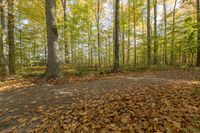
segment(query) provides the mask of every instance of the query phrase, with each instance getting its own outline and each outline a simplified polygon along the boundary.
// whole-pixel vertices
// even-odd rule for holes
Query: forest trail
[[[199,81],[197,81],[200,75],[199,71],[177,71],[172,71],[149,72],[143,73],[134,73],[126,75],[121,75],[109,76],[103,79],[96,80],[71,83],[68,83],[60,85],[52,85],[46,84],[34,86],[26,88],[0,92],[0,131],[8,131],[12,129],[17,129],[20,131],[26,131],[30,129],[34,128],[42,121],[48,117],[43,113],[51,114],[52,108],[56,108],[55,112],[59,113],[64,108],[70,108],[84,101],[89,101],[93,99],[99,99],[103,96],[113,92],[115,94],[117,89],[120,93],[120,90],[140,90],[145,89],[152,90],[156,89],[163,90],[161,89],[182,88],[180,87],[189,88],[193,88],[199,85]]]

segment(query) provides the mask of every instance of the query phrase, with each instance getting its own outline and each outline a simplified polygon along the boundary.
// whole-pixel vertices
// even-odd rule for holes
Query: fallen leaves
[[[58,118],[52,121],[48,119],[46,123],[36,129],[38,131],[50,131],[54,132],[57,130],[61,132],[67,131],[76,133],[77,132],[132,132],[142,133],[161,132],[173,133],[178,132],[185,132],[200,131],[200,110],[199,112],[200,103],[199,105],[200,97],[193,97],[192,89],[185,86],[177,86],[171,87],[171,84],[169,89],[167,85],[165,89],[155,88],[141,88],[136,90],[128,88],[120,89],[113,90],[103,96],[99,99],[92,99],[88,101],[82,101],[76,104],[72,107],[70,111],[66,111],[62,112]],[[189,108],[183,108],[187,106]]]
[[[77,133],[81,132],[86,133],[110,132],[121,133],[119,132],[128,133],[142,133],[163,132],[172,133],[181,132],[186,133],[191,132],[200,132],[200,95],[196,94],[193,88],[197,86],[197,82],[195,85],[191,82],[186,82],[179,80],[173,80],[158,78],[141,77],[136,80],[132,78],[131,79],[124,77],[119,77],[118,80],[124,80],[123,84],[117,81],[116,88],[109,89],[111,81],[107,82],[99,82],[102,83],[109,83],[109,86],[101,90],[99,86],[91,90],[89,89],[82,88],[81,95],[74,87],[74,92],[69,90],[53,91],[52,95],[52,99],[58,102],[52,106],[48,107],[47,104],[38,106],[38,107],[27,114],[14,119],[19,124],[12,129],[23,131],[34,132],[61,132]],[[72,96],[75,102],[70,107],[69,104],[60,103],[60,98]],[[14,117],[8,117],[3,121],[6,126]],[[101,97],[96,93],[100,91],[105,91]],[[33,104],[35,100],[31,100]],[[56,83],[58,81],[51,81]],[[125,84],[129,82],[129,85]],[[92,98],[91,95],[95,95]],[[5,111],[8,112],[9,109]]]

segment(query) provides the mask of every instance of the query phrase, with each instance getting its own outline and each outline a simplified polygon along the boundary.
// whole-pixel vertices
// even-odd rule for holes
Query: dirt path
[[[51,85],[45,84],[24,89],[19,89],[11,91],[5,92],[0,92],[0,131],[4,132],[13,129],[18,128],[22,132],[37,125],[41,120],[37,116],[38,110],[47,110],[49,107],[62,105],[63,106],[68,106],[70,107],[73,103],[77,103],[81,100],[87,100],[95,98],[97,99],[101,96],[107,93],[120,88],[138,89],[142,87],[144,88],[146,87],[153,88],[158,85],[161,88],[168,88],[172,85],[179,85],[190,86],[197,85],[200,83],[195,79],[199,78],[200,72],[198,71],[192,71],[188,72],[180,71],[162,71],[160,72],[153,72],[136,74],[122,75],[117,75],[113,77],[109,77],[105,79],[100,79],[96,81],[91,81],[79,82],[70,84],[58,85]],[[29,125],[24,126],[24,123],[26,123],[29,122]]]

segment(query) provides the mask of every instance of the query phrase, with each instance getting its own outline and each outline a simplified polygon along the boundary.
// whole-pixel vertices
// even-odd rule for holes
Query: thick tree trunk
[[[175,0],[173,11],[173,18],[172,31],[172,38],[171,51],[171,64],[174,64],[174,50],[175,36],[175,20],[176,10],[177,0]]]
[[[148,65],[151,65],[151,27],[150,18],[151,20],[150,15],[150,0],[147,0],[147,53],[148,61]]]
[[[45,76],[46,79],[53,78],[59,78],[60,76],[60,69],[58,56],[57,52],[58,46],[58,33],[56,23],[56,1],[54,0],[46,0],[46,19],[47,31],[47,35],[48,53],[48,59],[47,68]]]
[[[8,37],[9,53],[9,73],[10,75],[14,75],[16,70],[15,69],[15,52],[14,37],[14,1],[12,0],[8,0]]]
[[[197,66],[200,66],[200,1],[198,0],[197,0],[196,4],[197,10],[197,20],[198,30],[197,37],[198,35],[197,40],[197,46],[198,44],[197,49]]]
[[[154,0],[154,65],[158,64],[158,51],[157,36],[157,0]]]
[[[115,7],[115,32],[114,36],[115,34],[114,43],[114,71],[118,71],[119,65],[119,33],[120,29],[119,22],[119,4],[120,6],[119,0],[116,0]]]

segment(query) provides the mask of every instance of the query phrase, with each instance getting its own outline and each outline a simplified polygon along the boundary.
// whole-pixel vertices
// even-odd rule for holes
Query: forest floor
[[[33,132],[72,132],[77,133],[82,131],[87,133],[94,132],[136,132],[140,133],[147,132],[166,132],[170,133],[174,132],[200,132],[200,70],[183,71],[173,70],[168,71],[139,72],[122,74],[114,74],[97,78],[90,77],[77,80],[74,79],[66,81],[52,81],[54,84],[39,81],[39,79],[18,79],[20,80],[10,79],[0,84],[0,132]]]

